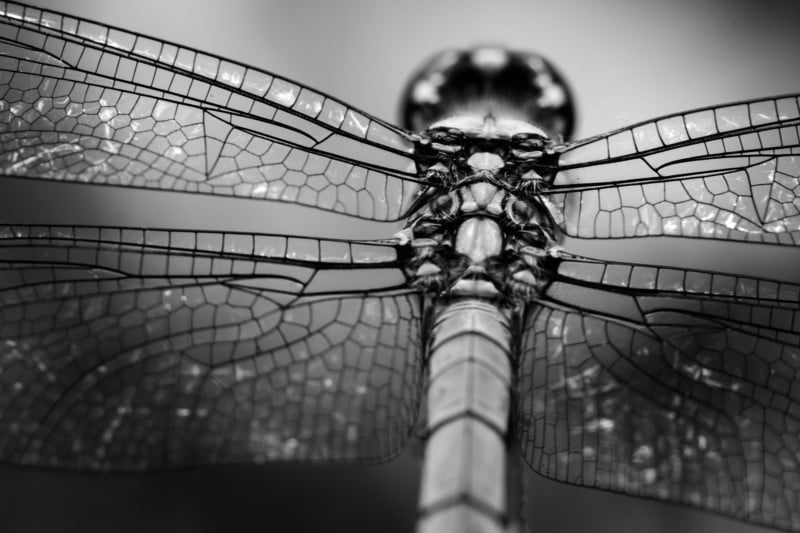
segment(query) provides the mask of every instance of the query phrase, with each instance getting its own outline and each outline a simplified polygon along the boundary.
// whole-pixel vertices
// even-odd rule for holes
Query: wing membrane
[[[800,365],[800,285],[703,272],[619,264],[606,265],[577,258],[560,264],[558,276],[542,302],[527,317],[519,377],[518,430],[526,459],[537,472],[560,481],[692,505],[756,523],[800,531],[800,473],[796,437],[800,422],[800,395],[795,384]]]
[[[218,57],[107,26],[51,12],[4,2],[0,7],[0,168],[3,174],[36,179],[63,180],[266,199],[292,202],[373,220],[396,220],[402,216],[416,190],[415,166],[411,156],[413,145],[409,134],[299,84]]]
[[[139,470],[279,460],[385,460],[401,451],[415,417],[421,366],[418,301],[415,293],[396,289],[399,272],[389,246],[260,235],[130,230],[115,228],[16,227],[0,232],[0,389],[0,461],[15,464],[95,470]]]
[[[560,155],[549,196],[554,205],[557,220],[567,235],[590,238],[620,238],[664,235],[727,240],[741,240],[789,245],[800,244],[800,156],[798,95],[793,95],[710,108],[670,116],[623,129],[567,147]]]

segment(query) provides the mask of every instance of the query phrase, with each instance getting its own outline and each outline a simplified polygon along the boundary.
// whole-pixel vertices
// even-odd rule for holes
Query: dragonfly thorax
[[[544,263],[555,248],[554,226],[537,192],[541,184],[547,180],[550,140],[542,129],[512,117],[487,114],[454,116],[434,123],[421,137],[419,151],[427,156],[420,163],[428,186],[420,195],[415,213],[404,232],[414,250],[405,267],[416,286],[439,298],[473,297],[514,302],[533,298],[546,281]]]

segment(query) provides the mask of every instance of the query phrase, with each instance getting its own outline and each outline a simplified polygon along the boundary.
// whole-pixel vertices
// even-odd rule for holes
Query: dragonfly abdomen
[[[470,531],[503,532],[509,520],[506,489],[507,445],[511,376],[511,338],[508,315],[501,308],[490,302],[478,299],[464,299],[444,304],[437,311],[429,343],[429,382],[426,401],[428,440],[426,444],[420,503],[421,518],[418,533],[441,533]]]

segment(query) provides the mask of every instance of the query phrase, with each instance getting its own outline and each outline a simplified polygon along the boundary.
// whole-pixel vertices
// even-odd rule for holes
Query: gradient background
[[[797,2],[665,2],[625,0],[613,2],[380,2],[361,1],[275,2],[159,0],[73,0],[69,2],[32,0],[30,4],[53,8],[208,51],[260,67],[321,90],[374,115],[394,122],[397,98],[410,73],[431,54],[447,47],[489,42],[538,51],[555,63],[571,83],[579,105],[578,137],[584,137],[657,116],[711,104],[800,91],[798,8]],[[143,476],[92,476],[0,468],[0,519],[7,532],[69,531],[168,532],[266,531],[270,532],[369,531],[410,533],[413,529],[419,470],[419,450],[414,450],[384,466],[287,466],[227,469]],[[202,228],[266,231],[263,202],[215,200],[213,209],[183,203],[177,208],[171,195],[133,192],[117,203],[101,197],[105,192],[86,191],[80,201],[63,196],[63,185],[0,190],[1,218],[21,222],[145,223]],[[698,532],[754,533],[765,530],[696,511],[553,483],[529,474],[529,524],[533,532],[653,533]],[[797,265],[798,251],[783,251],[773,258],[747,250],[755,263]],[[329,235],[354,236],[358,226],[325,226]],[[676,259],[686,265],[696,263],[685,255]],[[749,272],[759,265],[748,264],[741,269]],[[785,276],[798,275],[792,265]]]

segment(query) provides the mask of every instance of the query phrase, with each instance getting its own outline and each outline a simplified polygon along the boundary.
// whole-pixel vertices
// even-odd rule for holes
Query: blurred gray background
[[[462,2],[288,1],[88,0],[54,1],[32,0],[30,4],[48,7],[205,50],[265,69],[323,91],[378,117],[394,121],[398,95],[412,71],[433,53],[449,47],[491,42],[540,52],[556,64],[571,83],[579,105],[578,137],[585,137],[664,114],[712,104],[800,91],[798,8],[796,2],[735,2],[720,0],[701,2],[616,1],[612,2]],[[0,468],[0,515],[5,531],[236,532],[412,531],[419,469],[415,450],[383,466],[258,467],[139,476],[91,476]],[[765,530],[695,511],[553,483],[529,474],[529,520],[532,532],[654,533],[699,532],[753,533]],[[46,205],[65,203],[54,188],[34,188],[18,201],[3,206],[4,219],[35,222],[72,222]],[[230,211],[193,210],[168,204],[156,207],[164,218],[178,216],[185,227],[263,230],[263,218],[233,221]],[[148,206],[132,201],[104,208],[107,217],[151,220]],[[264,208],[257,202],[216,203],[250,213]],[[341,236],[351,236],[349,228],[336,229]]]

